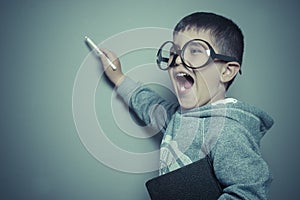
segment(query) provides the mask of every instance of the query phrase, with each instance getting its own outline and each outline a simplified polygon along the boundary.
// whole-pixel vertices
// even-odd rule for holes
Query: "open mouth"
[[[180,92],[184,92],[188,90],[192,87],[194,83],[194,79],[189,74],[182,72],[178,73],[177,72],[176,77],[178,89]]]

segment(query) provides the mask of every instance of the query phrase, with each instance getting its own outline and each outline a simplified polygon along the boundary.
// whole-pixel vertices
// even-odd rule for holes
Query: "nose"
[[[180,56],[178,55],[180,54],[174,54],[173,58],[169,66],[171,67],[175,67],[181,64],[182,64],[182,60]]]
[[[173,59],[175,59],[175,64],[178,65],[182,64],[182,60],[180,56],[179,55],[178,53],[176,56],[177,57]]]

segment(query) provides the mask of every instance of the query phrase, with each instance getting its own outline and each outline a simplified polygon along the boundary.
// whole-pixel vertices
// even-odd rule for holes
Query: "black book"
[[[146,182],[146,186],[149,194],[152,200],[195,200],[193,199],[202,200],[212,200],[217,199],[222,193],[222,189],[216,177],[211,163],[207,155],[205,158],[183,167],[160,176],[154,178]]]

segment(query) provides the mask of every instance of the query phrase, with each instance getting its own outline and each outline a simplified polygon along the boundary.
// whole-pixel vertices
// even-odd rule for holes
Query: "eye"
[[[203,52],[203,50],[199,48],[191,48],[190,50],[190,54],[194,55],[198,54],[202,54]]]

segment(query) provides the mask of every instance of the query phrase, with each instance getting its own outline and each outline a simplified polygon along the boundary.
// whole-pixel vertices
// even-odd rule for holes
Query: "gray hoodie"
[[[162,98],[156,93],[141,84],[136,83],[127,77],[122,84],[118,87],[117,92],[145,123],[159,130],[163,133],[163,137],[160,150],[160,166],[159,171],[160,175],[164,174],[194,162],[204,157],[208,154],[211,160],[215,174],[220,183],[223,188],[223,193],[219,199],[267,199],[268,192],[272,179],[267,163],[263,159],[260,150],[260,141],[266,132],[273,124],[273,119],[265,112],[255,107],[235,99],[230,98],[189,110],[181,110],[177,103],[172,103]]]

